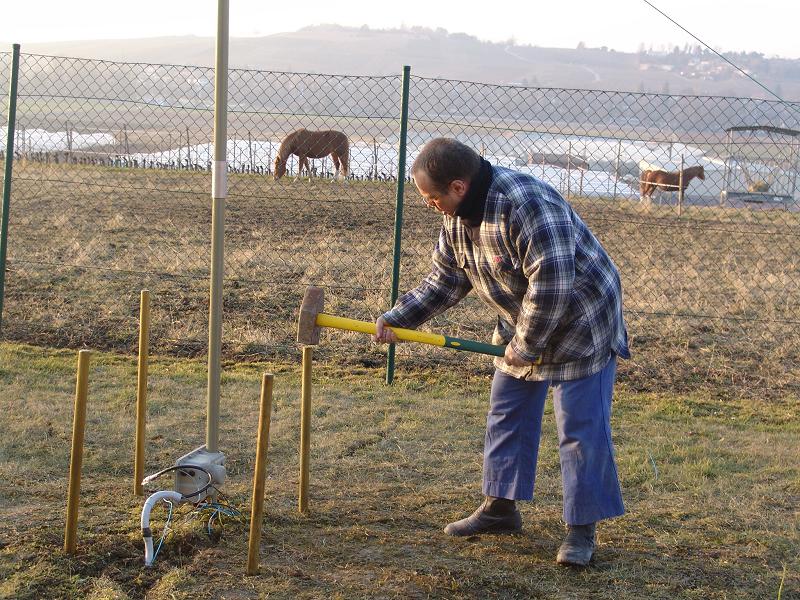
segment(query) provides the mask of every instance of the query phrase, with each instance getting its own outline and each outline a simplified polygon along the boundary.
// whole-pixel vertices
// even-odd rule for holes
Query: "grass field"
[[[119,599],[369,598],[752,599],[800,597],[800,460],[800,404],[796,395],[776,395],[765,401],[718,397],[701,391],[642,393],[626,382],[620,384],[614,406],[615,445],[628,514],[601,525],[596,559],[587,570],[559,568],[553,560],[561,538],[559,469],[552,410],[546,412],[535,501],[523,504],[524,534],[509,538],[446,539],[441,526],[470,512],[478,501],[482,440],[489,379],[448,371],[400,370],[395,386],[385,387],[380,369],[322,364],[314,368],[310,515],[297,514],[299,423],[299,369],[295,361],[225,364],[220,449],[226,453],[229,482],[224,489],[230,503],[247,513],[253,468],[260,372],[276,373],[260,576],[245,578],[247,523],[228,519],[208,537],[204,521],[187,517],[189,507],[181,507],[153,569],[145,571],[139,522],[142,500],[131,495],[136,362],[130,357],[97,352],[92,357],[77,557],[62,554],[65,501],[76,352],[0,342],[0,535],[0,597],[12,599],[70,598]],[[155,472],[205,440],[205,362],[161,356],[151,362],[146,472]],[[153,512],[154,535],[160,536],[166,512]]]
[[[136,348],[139,289],[149,288],[153,296],[153,344],[156,352],[177,356],[202,356],[206,353],[210,211],[208,173],[45,165],[23,161],[15,166],[3,327],[3,339],[52,347],[86,347],[129,353]],[[767,398],[800,391],[800,300],[800,216],[789,212],[687,207],[679,217],[674,206],[649,206],[623,201],[574,198],[572,202],[620,267],[633,359],[621,366],[620,377],[638,391],[701,392],[720,397]],[[288,360],[294,351],[294,327],[301,298],[308,284],[326,287],[326,311],[371,321],[389,306],[395,183],[360,181],[347,184],[232,174],[227,207],[224,355],[232,360]],[[427,272],[431,250],[440,220],[423,206],[412,184],[406,187],[400,291],[412,288]],[[476,299],[470,298],[430,324],[431,329],[452,335],[488,341],[495,320]],[[361,335],[328,334],[319,354],[341,365],[378,366],[385,358]],[[398,349],[399,362],[411,366],[468,369],[486,374],[485,361],[443,351],[419,350],[409,346]]]

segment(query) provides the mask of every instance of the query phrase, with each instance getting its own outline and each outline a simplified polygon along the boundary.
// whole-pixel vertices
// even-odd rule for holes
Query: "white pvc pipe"
[[[141,525],[145,547],[145,567],[151,567],[154,561],[153,548],[152,533],[149,526],[150,522],[150,514],[152,509],[157,502],[161,500],[169,500],[179,504],[183,499],[182,493],[172,490],[164,490],[153,493],[147,500],[144,505],[141,517]]]

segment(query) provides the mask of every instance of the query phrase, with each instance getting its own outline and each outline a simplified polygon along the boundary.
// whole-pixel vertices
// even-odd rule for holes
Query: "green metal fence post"
[[[2,216],[0,220],[0,335],[2,331],[2,321],[5,279],[8,237],[9,210],[11,191],[12,171],[14,152],[14,137],[20,50],[20,44],[13,44],[11,74],[9,92],[7,132],[2,208]]]
[[[403,209],[406,164],[406,155],[410,73],[411,67],[407,64],[403,69],[400,131],[396,199],[393,259],[390,306],[394,306],[398,297],[400,268]],[[391,385],[394,377],[395,355],[395,344],[390,344],[387,356],[386,383]]]

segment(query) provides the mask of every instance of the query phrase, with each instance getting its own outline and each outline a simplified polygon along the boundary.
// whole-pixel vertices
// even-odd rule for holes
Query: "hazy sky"
[[[642,42],[647,46],[680,45],[693,40],[640,0],[575,0],[466,2],[406,0],[392,3],[379,0],[305,0],[280,2],[265,0],[230,0],[230,34],[235,37],[261,36],[295,30],[305,26],[324,23],[381,28],[419,25],[432,28],[441,27],[451,32],[464,32],[484,40],[503,41],[513,38],[519,43],[550,47],[574,47],[580,40],[593,47],[605,46],[622,51],[636,51]],[[211,36],[215,34],[216,0],[102,0],[28,0],[6,2],[0,17],[0,41],[24,43],[31,42],[186,35]],[[800,16],[800,0],[760,0],[756,2],[740,0],[650,0],[656,5],[710,45],[721,50],[745,50],[800,59],[800,43],[796,31]]]

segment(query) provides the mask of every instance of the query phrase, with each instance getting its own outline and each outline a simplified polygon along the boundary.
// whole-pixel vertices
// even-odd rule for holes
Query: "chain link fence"
[[[674,391],[699,387],[758,396],[797,387],[800,332],[800,261],[798,257],[800,129],[800,105],[751,99],[501,86],[412,76],[410,82],[407,166],[427,139],[451,135],[472,146],[493,164],[517,169],[549,182],[570,200],[621,269],[634,359],[621,365],[621,376],[638,389]],[[139,289],[149,288],[153,295],[152,350],[188,356],[206,353],[207,332],[214,70],[201,67],[123,63],[23,54],[21,58],[3,334],[6,339],[57,346],[88,346],[129,352],[135,350]],[[398,174],[406,181],[400,263],[400,291],[409,289],[425,276],[440,223],[398,168],[402,78],[283,73],[230,70],[223,354],[236,360],[296,357],[295,321],[307,285],[326,287],[326,311],[370,321],[389,307]],[[333,154],[310,159],[302,174],[298,156],[287,156],[285,175],[275,180],[276,161],[285,136],[298,129],[343,131],[349,143],[338,174]],[[428,326],[447,334],[488,341],[495,319],[471,296]],[[347,365],[379,366],[386,354],[361,334],[328,332],[319,353]],[[432,348],[399,345],[398,367],[462,368],[489,373],[489,359]],[[0,85],[7,89],[11,55],[0,54]]]

